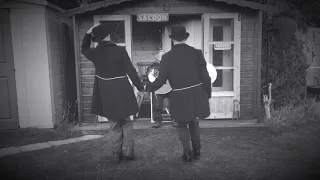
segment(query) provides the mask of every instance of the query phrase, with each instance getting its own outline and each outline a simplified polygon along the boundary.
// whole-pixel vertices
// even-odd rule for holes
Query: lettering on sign
[[[138,14],[137,17],[137,21],[140,22],[164,22],[169,21],[169,14],[163,13],[155,13],[153,14]]]
[[[214,50],[230,50],[231,48],[231,44],[223,43],[219,44],[214,44]]]

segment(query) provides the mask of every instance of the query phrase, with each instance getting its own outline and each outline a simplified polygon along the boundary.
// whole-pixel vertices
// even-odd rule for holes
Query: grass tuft
[[[311,122],[320,122],[320,102],[318,102],[314,99],[313,98],[309,99],[302,100],[298,103],[289,103],[286,105],[280,108],[276,109],[272,108],[271,111],[271,119],[267,119],[266,118],[265,123],[271,126],[274,131],[278,132],[282,132],[286,130],[292,130]]]

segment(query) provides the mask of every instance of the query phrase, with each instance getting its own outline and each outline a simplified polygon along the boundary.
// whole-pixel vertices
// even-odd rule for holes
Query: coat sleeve
[[[203,84],[203,86],[208,96],[208,98],[211,98],[211,93],[212,89],[211,84],[211,79],[207,70],[206,65],[207,64],[205,60],[201,50],[198,50],[198,58],[199,72],[200,70],[199,75]]]
[[[123,48],[123,52],[124,58],[123,57],[125,68],[126,68],[126,72],[130,79],[138,90],[141,91],[143,90],[143,85],[139,76],[131,61],[129,56],[125,48]]]
[[[163,86],[166,82],[168,78],[167,71],[167,61],[164,55],[162,58],[162,61],[160,63],[159,74],[155,81],[152,83],[148,83],[146,87],[147,90],[152,92],[157,90]]]
[[[93,57],[93,55],[92,48],[90,48],[92,35],[90,34],[88,34],[86,33],[83,39],[81,47],[81,52],[88,60],[92,61],[95,59],[91,57]]]

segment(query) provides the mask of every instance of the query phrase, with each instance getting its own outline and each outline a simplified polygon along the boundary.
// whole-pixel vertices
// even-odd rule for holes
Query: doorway
[[[5,10],[0,10],[0,129],[15,129],[19,128],[17,100],[16,85],[15,79],[14,64],[12,45],[10,25],[10,16],[9,11]]]
[[[141,64],[151,64],[154,62],[156,62],[161,55],[170,51],[173,46],[173,43],[169,37],[171,26],[179,24],[185,26],[187,31],[190,35],[186,42],[189,45],[198,49],[202,49],[202,38],[201,27],[201,17],[200,13],[195,15],[169,15],[169,21],[165,22],[138,22],[135,15],[131,16],[132,26],[132,61],[134,65]],[[151,114],[150,95],[146,94],[142,104],[138,118],[141,119],[150,119]],[[164,109],[162,113],[164,120],[169,120],[170,116]],[[141,69],[138,66],[137,69]]]

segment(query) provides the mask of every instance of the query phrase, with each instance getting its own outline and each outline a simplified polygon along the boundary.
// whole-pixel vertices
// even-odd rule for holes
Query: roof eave
[[[89,11],[93,11],[100,8],[107,7],[111,5],[119,4],[123,2],[130,1],[132,0],[105,0],[103,1],[86,5],[76,8],[61,12],[57,14],[57,17],[69,17],[78,14],[82,14]],[[215,0],[213,1],[220,2],[227,3],[227,4],[240,6],[258,10],[261,10],[269,12],[279,13],[280,11],[275,7],[267,5],[261,4],[243,0]]]
[[[281,11],[278,8],[271,6],[263,4],[253,2],[242,0],[213,0],[219,2],[223,2],[232,5],[237,5],[243,7],[245,7],[253,9],[260,10],[268,12],[278,13]]]
[[[69,17],[78,14],[82,14],[89,11],[93,11],[100,8],[107,7],[111,5],[118,4],[123,3],[121,2],[132,1],[130,0],[105,0],[100,2],[89,4],[76,8],[72,9],[62,12],[58,13],[57,16],[58,17]]]

